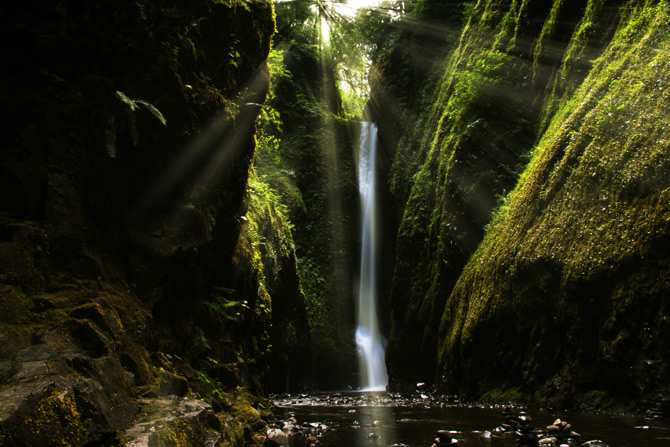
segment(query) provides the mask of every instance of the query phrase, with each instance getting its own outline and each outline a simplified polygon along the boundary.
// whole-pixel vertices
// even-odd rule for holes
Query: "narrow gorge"
[[[0,88],[0,446],[118,446],[431,445],[457,440],[495,445],[538,445],[566,427],[557,417],[570,417],[602,440],[568,445],[662,446],[670,431],[670,31],[670,3],[666,0],[386,0],[382,1],[274,0],[39,1],[0,5],[0,32],[6,45]],[[505,408],[519,410],[516,435],[503,436],[492,421]],[[589,414],[628,417],[615,434],[590,423]],[[529,410],[548,428],[526,431]]]

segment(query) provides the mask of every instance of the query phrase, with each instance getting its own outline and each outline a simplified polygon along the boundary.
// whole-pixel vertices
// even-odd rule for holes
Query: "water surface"
[[[429,447],[433,444],[438,430],[451,430],[461,446],[518,446],[513,434],[495,432],[503,420],[502,407],[463,405],[444,398],[437,398],[424,394],[407,398],[379,393],[338,393],[326,395],[276,396],[274,401],[277,407],[275,414],[283,422],[294,416],[297,429],[318,437],[320,447],[353,446],[378,447],[402,444],[412,447]],[[576,432],[581,433],[584,444],[602,447],[670,447],[670,424],[639,417],[539,410],[527,410],[537,431],[544,429],[558,418],[568,421]],[[519,412],[522,408],[515,408],[513,412]]]

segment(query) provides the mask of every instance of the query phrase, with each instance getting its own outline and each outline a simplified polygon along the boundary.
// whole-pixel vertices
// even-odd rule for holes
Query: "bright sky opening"
[[[384,0],[347,0],[343,3],[333,3],[337,11],[345,16],[354,17],[359,9],[368,8],[368,9],[378,7]]]

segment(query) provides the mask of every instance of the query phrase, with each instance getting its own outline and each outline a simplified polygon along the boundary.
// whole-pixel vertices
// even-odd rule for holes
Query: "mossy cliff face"
[[[562,102],[513,192],[506,199],[481,246],[474,254],[448,300],[440,332],[440,381],[446,388],[478,395],[491,389],[516,387],[526,396],[556,404],[602,404],[603,395],[620,401],[641,400],[651,404],[668,382],[668,300],[670,269],[666,256],[670,247],[670,159],[668,105],[670,100],[669,17],[667,5],[644,2],[627,4],[613,39],[569,101]]]
[[[391,300],[393,326],[386,359],[395,387],[407,387],[418,381],[435,381],[442,389],[480,398],[485,391],[508,389],[539,400],[549,398],[565,404],[573,393],[593,391],[600,396],[624,389],[617,397],[638,397],[662,376],[663,342],[647,337],[645,327],[663,326],[664,269],[661,253],[667,250],[667,205],[664,201],[664,175],[668,156],[662,104],[668,68],[659,60],[665,38],[661,31],[668,14],[665,3],[623,2],[480,2],[469,11],[457,46],[444,61],[444,77],[436,89],[432,109],[418,117],[425,122],[421,144],[397,144],[392,183],[402,211]],[[637,368],[634,377],[614,372],[621,361]],[[623,221],[634,215],[640,220],[627,230]],[[643,339],[650,350],[644,354],[635,348]],[[631,233],[633,227],[648,228],[649,234]],[[651,90],[652,80],[661,90]],[[629,82],[617,81],[626,74]]]
[[[261,355],[293,317],[300,323],[301,295],[296,292],[295,259],[282,222],[271,210],[254,212],[256,231],[280,246],[244,245],[249,233],[243,216],[252,205],[247,186],[254,150],[255,119],[268,87],[267,58],[275,24],[271,1],[209,1],[185,4],[168,0],[156,2],[45,2],[1,5],[1,37],[12,44],[0,79],[2,112],[0,270],[1,358],[0,391],[10,404],[2,408],[0,444],[81,445],[91,442],[120,443],[122,431],[148,403],[138,401],[197,390],[219,411],[235,412],[236,405],[247,411],[250,400],[235,391],[240,384],[260,392],[260,384],[250,380],[253,370],[266,370],[271,358]],[[230,444],[252,442],[249,432],[263,422],[242,420]],[[285,306],[298,309],[271,332],[272,310]],[[25,417],[35,422],[31,428],[16,430]],[[264,259],[263,275],[250,260]],[[207,427],[224,430],[210,419]],[[58,421],[72,421],[71,429]]]
[[[255,380],[262,380],[261,390],[281,391],[296,390],[303,386],[311,371],[307,360],[311,355],[310,330],[305,305],[305,298],[299,282],[298,269],[293,238],[275,191],[259,179],[254,173],[250,179],[247,200],[248,206],[239,240],[233,258],[238,286],[237,296],[251,298],[242,308],[243,320],[237,322],[239,329],[244,331],[245,348],[259,368],[255,370],[261,375]],[[251,324],[245,323],[244,319],[249,319]]]
[[[380,309],[385,337],[393,327],[391,336],[398,342],[415,338],[416,329],[422,327],[425,321],[417,322],[418,313],[414,311],[409,316],[403,301],[411,278],[400,279],[415,267],[420,272],[416,255],[405,260],[402,268],[396,271],[396,237],[413,183],[413,178],[421,164],[422,143],[425,133],[424,127],[434,101],[433,92],[441,83],[445,60],[457,45],[460,33],[463,1],[425,0],[417,3],[409,19],[388,23],[375,45],[378,49],[373,56],[373,63],[370,74],[370,97],[365,110],[366,118],[378,124],[378,140],[380,156],[380,189],[379,194],[381,217],[383,224],[381,237],[379,278]],[[406,348],[414,353],[407,360],[407,369],[417,371],[409,381],[426,381],[425,367],[417,368],[410,366],[421,357],[432,362],[435,356],[428,354],[432,349],[417,349],[416,343]],[[392,383],[397,378],[404,382],[406,373],[395,369],[391,375]],[[399,246],[406,254],[416,246],[403,248],[403,241]],[[392,370],[406,361],[398,362],[391,360]],[[395,342],[391,342],[390,358],[394,357]],[[402,287],[398,281],[405,281]]]

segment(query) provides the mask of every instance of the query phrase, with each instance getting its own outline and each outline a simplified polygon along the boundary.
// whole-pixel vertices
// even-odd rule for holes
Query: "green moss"
[[[515,387],[509,388],[497,388],[489,390],[480,396],[478,400],[485,402],[502,403],[521,403],[525,401],[524,396],[522,392],[519,388]]]
[[[51,440],[52,445],[65,446],[73,446],[86,444],[89,440],[87,424],[92,423],[82,419],[75,402],[75,398],[73,392],[60,392],[54,387],[39,399],[30,415],[25,418],[23,422],[30,432],[29,436],[34,439],[42,440],[47,439]]]
[[[184,447],[204,444],[203,434],[202,430],[191,421],[183,419],[175,419],[166,423],[164,427],[151,436],[151,445],[158,447]]]
[[[499,200],[513,186],[532,141],[531,122],[526,118],[529,96],[527,76],[530,64],[519,56],[513,36],[523,15],[524,5],[514,2],[479,2],[471,19],[465,27],[457,48],[440,68],[445,73],[438,86],[425,127],[419,130],[423,138],[418,148],[409,144],[396,154],[393,167],[396,183],[395,191],[401,192],[401,201],[409,186],[407,201],[402,204],[403,213],[398,234],[398,259],[391,298],[395,320],[389,345],[389,362],[398,365],[402,363],[413,364],[406,358],[420,356],[423,367],[396,373],[402,375],[432,370],[439,320],[448,293],[469,256],[476,248]],[[417,348],[408,340],[421,333],[421,345]],[[416,171],[397,175],[414,165],[419,167]],[[428,379],[414,376],[407,382]],[[502,106],[505,111],[504,116],[496,112]]]
[[[568,44],[560,65],[551,75],[552,79],[548,82],[542,102],[542,113],[538,129],[543,132],[561,104],[569,100],[588,72],[592,62],[590,59],[595,55],[595,51],[603,45],[611,29],[615,28],[617,15],[603,11],[604,2],[597,0],[589,0]],[[542,65],[546,63],[544,56],[545,49],[545,42],[549,39],[542,39],[536,44],[533,68],[533,83],[545,82],[542,78]],[[550,28],[556,27],[554,22]],[[553,9],[552,16],[555,20]]]
[[[25,295],[17,288],[10,286],[0,286],[0,320],[3,323],[19,324],[26,323],[30,320],[28,301]]]
[[[517,186],[503,204],[478,250],[474,253],[447,302],[441,328],[441,365],[450,374],[461,375],[464,360],[477,365],[482,358],[475,352],[492,327],[511,324],[494,309],[507,308],[539,298],[547,303],[544,311],[538,307],[531,313],[538,326],[526,326],[523,312],[512,317],[511,328],[531,346],[550,342],[555,354],[548,358],[528,356],[524,351],[525,342],[516,345],[513,355],[517,362],[525,358],[532,371],[553,370],[557,375],[548,374],[546,386],[537,371],[526,378],[540,379],[537,396],[546,396],[554,403],[568,404],[581,387],[594,385],[589,369],[596,370],[609,396],[638,396],[667,371],[644,367],[645,360],[668,356],[668,350],[649,341],[643,322],[658,322],[656,315],[668,306],[662,296],[667,293],[669,284],[649,279],[667,275],[667,263],[661,259],[670,229],[668,190],[670,124],[667,120],[669,69],[668,14],[660,4],[629,5],[612,40],[570,100],[563,103],[543,136]],[[630,365],[637,374],[633,380],[612,372],[613,365]],[[549,339],[540,326],[552,327],[563,332],[557,341]],[[604,339],[599,351],[587,340]],[[552,392],[553,380],[561,386]],[[584,372],[574,376],[571,370]]]
[[[589,408],[605,410],[611,409],[616,405],[616,400],[609,396],[606,392],[597,390],[593,390],[585,393],[583,400],[583,404]]]
[[[563,7],[563,0],[556,0],[551,3],[551,7],[548,18],[544,22],[544,24],[539,36],[535,44],[534,52],[533,56],[534,60],[533,71],[533,78],[537,77],[537,71],[538,65],[545,62],[542,57],[545,50],[544,46],[550,42],[554,36],[555,31],[560,13]]]

